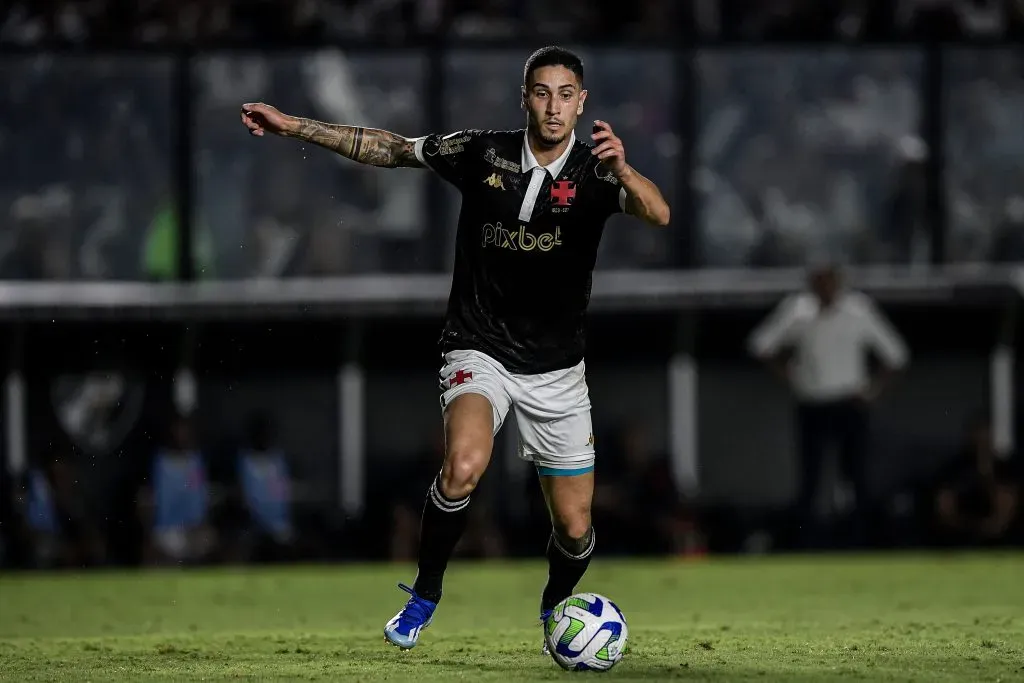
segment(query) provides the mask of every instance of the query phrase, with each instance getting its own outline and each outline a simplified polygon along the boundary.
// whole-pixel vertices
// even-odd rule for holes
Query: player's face
[[[812,289],[823,305],[828,306],[834,301],[838,293],[840,286],[840,279],[838,273],[832,269],[826,269],[815,272],[811,275],[810,282]]]
[[[527,111],[529,131],[540,141],[551,146],[559,144],[569,136],[575,127],[578,117],[582,113],[587,91],[582,89],[581,84],[573,72],[564,66],[548,66],[536,69],[530,74],[528,83],[523,86],[523,108]]]

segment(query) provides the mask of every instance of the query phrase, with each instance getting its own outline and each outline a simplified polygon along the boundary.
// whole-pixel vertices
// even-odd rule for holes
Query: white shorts
[[[527,375],[511,374],[495,359],[485,354],[470,350],[457,350],[444,355],[445,364],[439,372],[442,411],[458,396],[469,393],[481,394],[488,399],[493,409],[493,431],[497,435],[511,407],[514,407],[519,431],[519,456],[535,464],[540,474],[550,476],[571,476],[593,471],[595,454],[589,393],[585,378],[585,362],[573,367],[546,373]]]

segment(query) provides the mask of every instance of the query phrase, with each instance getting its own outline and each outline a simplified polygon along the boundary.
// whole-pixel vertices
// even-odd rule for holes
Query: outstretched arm
[[[320,122],[310,119],[286,115],[269,105],[261,103],[247,103],[242,106],[241,115],[242,121],[253,136],[262,136],[268,132],[284,137],[293,138],[313,143],[360,163],[381,167],[422,167],[414,152],[415,141],[384,130]]]

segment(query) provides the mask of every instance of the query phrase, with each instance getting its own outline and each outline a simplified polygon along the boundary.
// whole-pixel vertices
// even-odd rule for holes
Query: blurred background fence
[[[256,559],[249,515],[265,501],[247,499],[246,481],[266,479],[291,509],[286,557],[408,557],[423,491],[437,461],[436,338],[448,285],[458,196],[428,172],[369,169],[289,140],[251,140],[237,120],[242,101],[267,101],[290,113],[415,135],[471,127],[518,127],[522,61],[539,45],[555,41],[580,51],[587,67],[588,115],[610,121],[626,144],[630,162],[658,183],[673,206],[673,226],[663,231],[614,217],[599,254],[588,368],[601,461],[600,516],[620,529],[621,552],[725,552],[787,547],[779,518],[796,495],[790,397],[745,354],[745,337],[773,304],[802,283],[802,266],[825,258],[849,265],[854,284],[875,295],[912,348],[912,366],[875,410],[870,459],[876,546],[931,544],[936,490],[968,439],[968,425],[983,415],[1007,461],[1022,435],[1019,300],[1024,282],[1024,11],[1020,2],[746,2],[649,0],[611,11],[594,2],[540,2],[353,2],[14,3],[0,25],[0,321],[5,361],[2,558],[13,564],[135,563],[146,560],[147,497],[161,449],[195,451],[218,559]],[[514,429],[507,429],[487,478],[466,554],[532,554],[542,550],[544,516],[527,466],[515,459]],[[244,454],[270,451],[269,438],[287,466],[248,470]],[[827,486],[820,505],[825,519],[842,519],[842,486]]]

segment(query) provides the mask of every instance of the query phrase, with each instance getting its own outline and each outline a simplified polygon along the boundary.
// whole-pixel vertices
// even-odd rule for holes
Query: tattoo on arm
[[[352,160],[369,165],[389,168],[402,167],[418,167],[422,165],[415,156],[414,141],[384,130],[325,123],[308,119],[299,119],[298,129],[289,136],[322,146]]]

